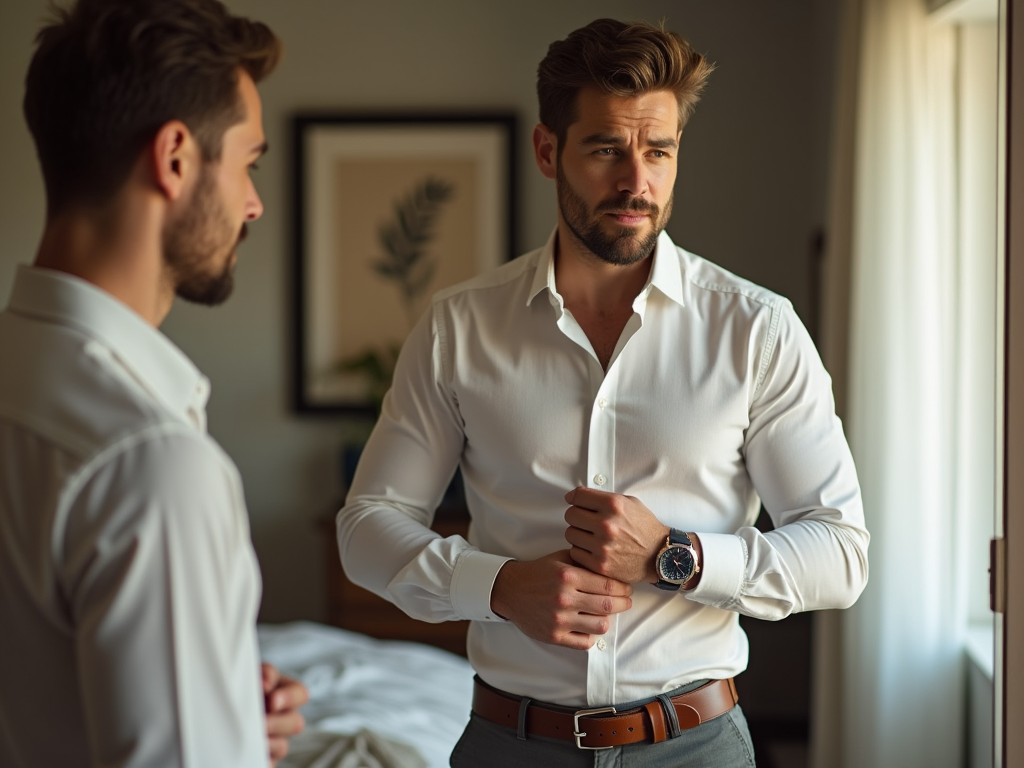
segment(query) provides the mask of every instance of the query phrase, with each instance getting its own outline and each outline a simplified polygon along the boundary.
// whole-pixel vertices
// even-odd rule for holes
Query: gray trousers
[[[462,736],[451,754],[450,767],[456,768],[753,768],[755,764],[750,734],[741,708],[737,705],[729,712],[692,729],[682,731],[679,737],[655,744],[641,743],[597,751],[580,750],[572,742],[536,737],[520,740],[514,730],[473,715]]]

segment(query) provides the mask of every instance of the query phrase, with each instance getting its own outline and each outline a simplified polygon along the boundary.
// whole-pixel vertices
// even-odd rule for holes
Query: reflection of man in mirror
[[[238,471],[205,430],[209,382],[158,329],[176,296],[210,305],[226,300],[244,227],[264,210],[249,173],[266,147],[256,83],[276,67],[281,43],[265,25],[233,16],[216,0],[80,0],[43,27],[27,74],[24,111],[38,151],[47,194],[47,220],[33,266],[19,267],[9,305],[0,315],[0,593],[0,766],[266,766],[287,752],[287,736],[301,728],[305,687],[260,664],[254,628],[261,587]]]
[[[340,552],[349,577],[426,621],[469,619],[468,654],[478,674],[472,720],[452,756],[452,766],[752,766],[752,747],[731,679],[747,666],[748,646],[737,615],[779,620],[792,612],[849,606],[867,582],[867,539],[854,464],[834,409],[830,382],[808,335],[788,301],[676,246],[663,230],[671,213],[680,137],[712,67],[678,35],[645,25],[603,19],[552,44],[538,71],[540,118],[533,137],[537,167],[557,184],[558,223],[547,244],[492,272],[439,293],[404,347],[395,379],[338,521]],[[472,523],[469,538],[440,538],[426,527],[455,467],[461,466]],[[762,501],[776,527],[767,534],[753,527]]]

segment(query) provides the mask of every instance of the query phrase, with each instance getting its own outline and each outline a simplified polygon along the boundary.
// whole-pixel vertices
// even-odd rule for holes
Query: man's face
[[[246,222],[262,215],[263,207],[250,176],[256,160],[267,149],[262,126],[261,104],[255,85],[248,74],[239,74],[239,90],[246,117],[225,131],[220,160],[203,164],[199,176],[183,211],[166,226],[163,235],[164,260],[175,286],[175,293],[185,300],[208,305],[220,304],[227,299],[233,289],[233,273],[237,246],[246,235]]]
[[[619,265],[633,264],[648,256],[671,215],[679,139],[677,99],[670,91],[657,91],[635,97],[619,97],[605,94],[594,88],[584,88],[579,93],[577,103],[578,120],[568,127],[564,143],[558,147],[556,182],[560,215],[574,240],[603,261]]]

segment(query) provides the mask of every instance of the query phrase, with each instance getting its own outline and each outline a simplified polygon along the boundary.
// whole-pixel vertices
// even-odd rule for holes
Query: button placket
[[[592,403],[588,443],[587,468],[588,483],[591,487],[605,491],[615,491],[615,407],[618,380],[617,367],[614,363],[598,382]],[[615,700],[616,658],[615,651],[619,616],[611,616],[609,632],[596,638],[588,653],[587,697],[589,706],[605,705]]]
[[[619,618],[618,615],[611,617],[609,632],[597,638],[589,650],[588,655],[587,696],[589,706],[603,706],[615,700],[616,668],[616,656],[615,651]]]
[[[617,367],[612,366],[599,383],[591,411],[588,450],[588,483],[591,487],[608,491],[614,491],[615,425],[615,410],[613,406],[618,379]]]

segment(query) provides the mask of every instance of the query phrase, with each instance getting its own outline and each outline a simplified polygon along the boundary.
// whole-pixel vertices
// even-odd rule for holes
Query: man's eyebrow
[[[620,136],[611,134],[595,133],[583,138],[579,143],[583,145],[612,145],[619,146],[625,143],[624,139]]]
[[[674,149],[678,147],[678,141],[673,137],[666,137],[664,138],[650,138],[644,143],[648,146],[659,149]]]
[[[579,143],[584,146],[599,145],[621,146],[625,144],[625,140],[622,136],[611,134],[596,133],[585,137]],[[664,138],[649,138],[644,141],[644,145],[658,149],[677,148],[678,144],[677,140],[673,137],[666,137]]]
[[[256,146],[251,150],[251,154],[256,154],[257,156],[261,156],[266,153],[269,149],[269,145],[265,140],[262,143]]]

